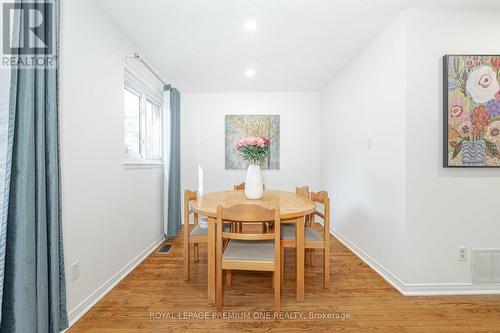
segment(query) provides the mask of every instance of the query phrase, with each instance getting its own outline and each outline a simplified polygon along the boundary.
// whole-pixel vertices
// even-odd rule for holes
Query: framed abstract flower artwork
[[[269,148],[268,154],[261,166],[264,169],[280,169],[280,115],[225,115],[225,169],[247,169],[249,165],[248,160],[245,160],[239,150],[239,143],[242,139],[251,140],[261,138],[268,142]]]
[[[443,157],[444,167],[500,167],[500,55],[446,55],[443,62],[444,76],[444,94],[443,98],[444,104],[444,148]]]

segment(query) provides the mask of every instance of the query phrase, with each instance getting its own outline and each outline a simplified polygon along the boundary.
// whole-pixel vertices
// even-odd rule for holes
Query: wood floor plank
[[[282,319],[262,318],[258,316],[273,315],[273,294],[271,274],[266,272],[233,272],[233,286],[224,290],[224,310],[234,315],[248,313],[250,317],[212,318],[215,308],[207,303],[207,246],[200,246],[200,261],[191,263],[190,281],[183,281],[183,241],[181,236],[174,240],[175,247],[167,254],[154,252],[100,301],[70,329],[69,333],[88,332],[128,333],[133,332],[250,332],[270,331],[275,332],[385,332],[423,333],[436,332],[500,332],[500,296],[468,296],[406,297],[401,295],[369,267],[335,239],[331,240],[330,271],[330,290],[323,289],[321,252],[317,251],[316,267],[305,267],[305,302],[296,302],[295,273],[295,251],[286,251],[285,279],[282,289],[282,311],[289,316],[298,311],[303,317]],[[320,317],[324,314],[350,314],[348,319]],[[201,314],[207,312],[208,318],[196,319],[188,317],[194,313]]]

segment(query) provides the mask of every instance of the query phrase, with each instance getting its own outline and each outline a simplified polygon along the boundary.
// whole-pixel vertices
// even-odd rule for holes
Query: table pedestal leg
[[[215,256],[216,242],[216,219],[212,218],[208,218],[208,245],[207,243],[208,251],[208,271],[207,276],[208,280],[207,282],[208,296],[208,300],[209,304],[215,304],[215,295],[216,273],[216,260]]]
[[[304,228],[305,218],[303,217],[297,220],[296,227],[296,252],[297,250],[296,257],[296,295],[297,301],[304,301],[304,254],[305,250],[304,239]]]

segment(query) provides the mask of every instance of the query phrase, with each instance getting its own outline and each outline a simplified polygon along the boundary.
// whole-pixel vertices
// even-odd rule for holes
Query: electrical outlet
[[[459,247],[458,250],[458,260],[461,261],[466,261],[467,259],[467,249],[464,247]]]
[[[71,265],[71,275],[72,281],[74,281],[78,279],[80,275],[79,260]]]

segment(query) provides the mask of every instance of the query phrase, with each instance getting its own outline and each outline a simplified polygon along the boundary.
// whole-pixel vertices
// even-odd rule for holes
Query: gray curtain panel
[[[67,321],[64,264],[61,221],[59,159],[57,69],[41,68],[35,69],[13,68],[11,72],[11,83],[9,128],[10,126],[8,153],[11,157],[10,168],[11,169],[8,200],[5,264],[3,290],[2,320],[0,326],[0,332],[59,332],[67,327]],[[55,9],[54,26],[48,28],[44,20],[41,29],[46,36],[52,32],[48,29],[58,29],[58,9]],[[20,25],[14,24],[14,32],[18,34],[21,29]],[[37,9],[47,10],[37,2]],[[24,7],[27,1],[19,1]],[[52,3],[57,7],[58,1]]]
[[[180,94],[178,90],[174,88],[171,88],[170,95],[170,150],[168,194],[168,220],[167,237],[173,237],[177,235],[181,229],[181,199],[180,176]]]
[[[9,189],[10,177],[11,155],[11,149],[8,148],[12,146],[13,128],[12,124],[9,124],[9,118],[10,114],[9,110],[10,92],[10,70],[0,70],[0,94],[0,323],[1,321],[1,313],[3,293],[4,265],[5,261],[7,216]]]

